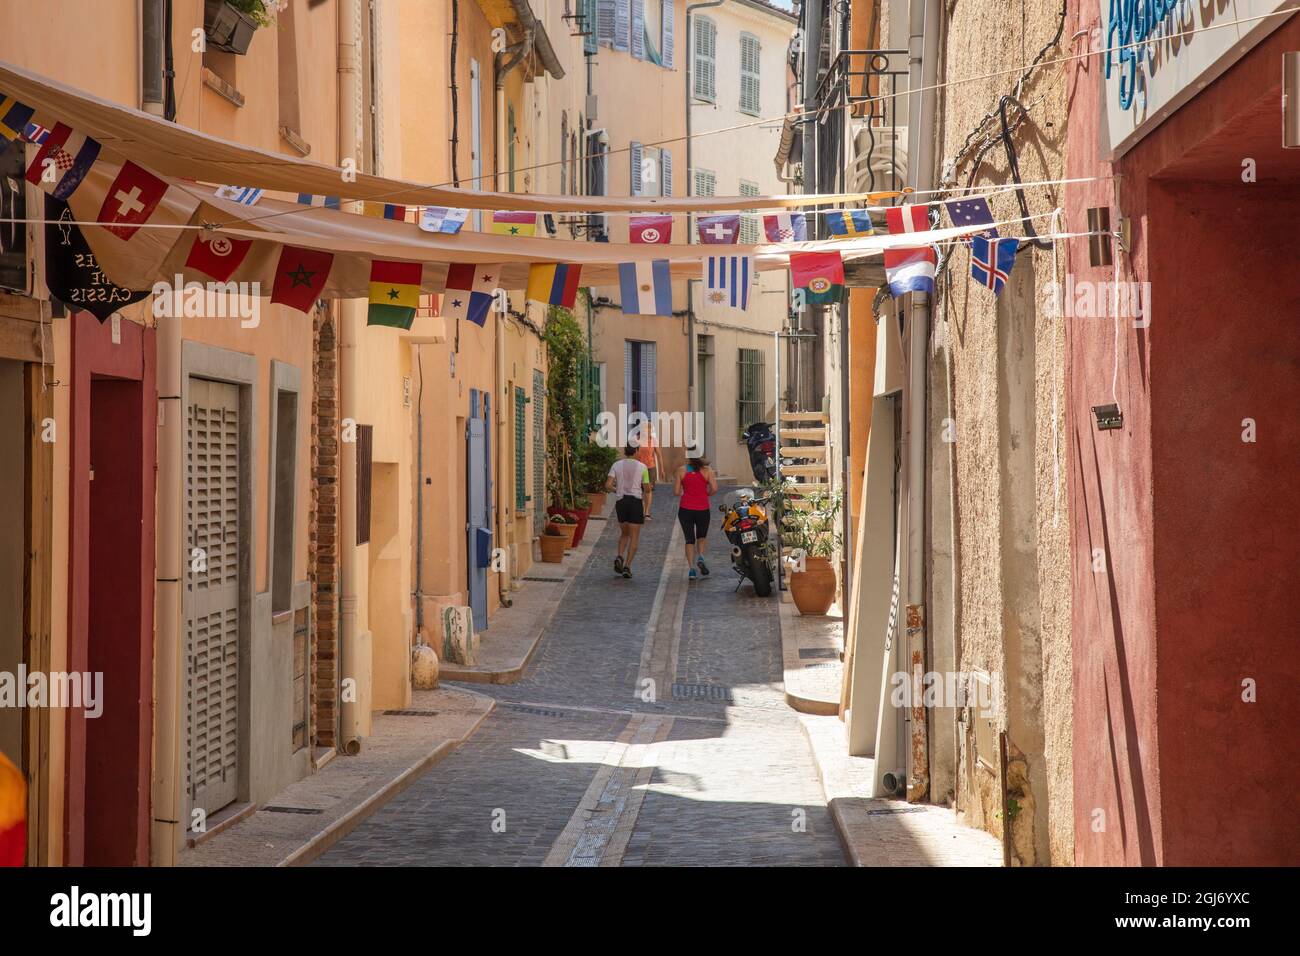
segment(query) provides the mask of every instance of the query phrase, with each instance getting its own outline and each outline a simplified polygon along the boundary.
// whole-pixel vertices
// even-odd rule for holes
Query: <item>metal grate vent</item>
[[[718,685],[674,683],[671,688],[672,699],[706,699],[733,702],[732,692],[730,688]]]
[[[436,711],[407,709],[408,710],[386,710],[381,713],[385,716],[418,717],[429,717],[436,716],[440,713]]]
[[[311,815],[319,815],[323,813],[323,809],[280,806],[266,806],[262,808],[263,812],[296,814]]]

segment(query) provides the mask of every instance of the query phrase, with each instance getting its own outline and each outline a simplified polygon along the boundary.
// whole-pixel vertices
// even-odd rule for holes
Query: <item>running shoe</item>
[[[697,579],[698,577],[696,570],[693,568],[688,571],[688,579],[693,581]]]
[[[702,558],[697,558],[697,563],[701,576],[707,576],[711,573]]]
[[[616,574],[621,574],[624,568],[622,556],[618,555],[614,560],[613,566]]]
[[[623,578],[628,579],[632,578],[632,573],[630,567],[625,564],[621,573]]]

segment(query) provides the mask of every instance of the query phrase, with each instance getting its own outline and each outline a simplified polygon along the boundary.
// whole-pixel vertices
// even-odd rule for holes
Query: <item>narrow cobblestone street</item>
[[[594,521],[588,532],[602,535],[582,573],[555,615],[529,668],[517,684],[482,687],[499,705],[469,741],[316,861],[316,865],[842,865],[844,858],[798,717],[783,702],[777,598],[758,599],[747,582],[737,592],[716,518],[710,536],[710,576],[687,584],[672,495],[660,485],[654,519],[645,526],[631,581],[611,572],[618,526]]]

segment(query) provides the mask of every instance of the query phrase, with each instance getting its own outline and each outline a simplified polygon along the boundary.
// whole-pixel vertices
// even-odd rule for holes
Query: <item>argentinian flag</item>
[[[672,293],[669,261],[664,258],[647,261],[619,264],[620,294],[623,313],[630,314],[672,316]]]

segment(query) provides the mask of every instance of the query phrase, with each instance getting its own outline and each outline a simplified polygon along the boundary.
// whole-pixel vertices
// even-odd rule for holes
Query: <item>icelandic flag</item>
[[[1015,237],[992,238],[982,235],[972,236],[971,259],[971,275],[976,282],[992,290],[996,297],[1002,290],[1011,273],[1018,249],[1019,239]]]
[[[441,207],[424,207],[421,213],[418,224],[421,230],[437,233],[448,234],[455,234],[459,232],[467,219],[468,213],[467,209]]]
[[[945,205],[948,211],[949,217],[955,227],[987,224],[991,227],[981,235],[995,237],[999,235],[997,229],[992,226],[994,219],[986,198],[979,196],[947,201]],[[967,237],[963,240],[969,244],[971,238]]]
[[[0,137],[8,141],[12,141],[22,136],[24,131],[30,124],[35,109],[19,102],[14,98],[0,93]]]
[[[480,326],[484,326],[499,286],[498,275],[499,265],[481,265],[454,263],[449,266],[443,299],[443,314],[457,319],[464,318]]]
[[[672,293],[669,261],[665,258],[648,261],[619,263],[620,292],[623,313],[630,315],[649,315],[672,316]]]
[[[766,238],[771,242],[807,241],[807,232],[805,215],[801,212],[791,212],[765,215],[763,221]]]
[[[76,132],[62,123],[57,123],[26,171],[26,180],[61,200],[67,200],[78,187],[99,155],[101,144],[87,136]],[[53,178],[47,181],[45,175],[47,168],[53,172]]]
[[[297,197],[297,203],[317,208],[327,208],[335,210],[340,210],[341,206],[341,197],[299,193]]]
[[[222,185],[214,192],[217,197],[243,205],[253,206],[262,198],[263,190],[259,188]]]
[[[738,240],[740,227],[740,214],[703,215],[698,217],[697,224],[700,242],[704,244],[736,244]]]
[[[845,210],[828,212],[825,221],[828,233],[834,238],[849,238],[872,235],[874,230],[869,211],[864,209]]]
[[[734,308],[742,311],[747,309],[749,292],[754,276],[754,265],[752,256],[731,254],[727,255],[713,255],[706,258],[704,274],[705,282],[704,300],[707,305]]]
[[[34,122],[28,122],[23,130],[21,138],[28,142],[38,145],[43,145],[50,134],[50,130]]]

